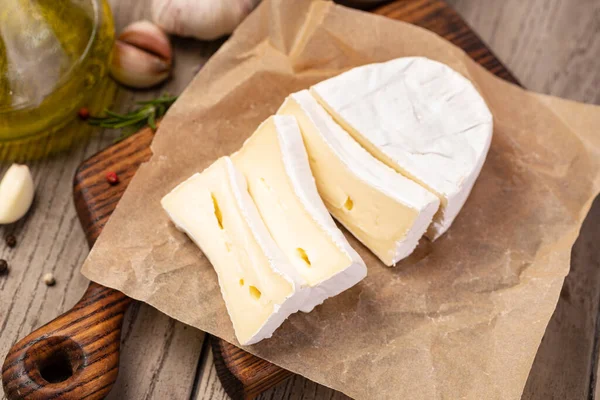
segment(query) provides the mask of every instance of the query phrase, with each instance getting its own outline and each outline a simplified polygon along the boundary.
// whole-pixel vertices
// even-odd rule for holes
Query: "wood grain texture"
[[[189,400],[227,400],[231,397],[226,393],[220,380],[218,377],[214,363],[214,357],[211,346],[207,345],[204,350],[199,370],[197,385]],[[210,341],[206,341],[207,344]]]
[[[105,131],[98,133],[68,153],[31,165],[37,189],[37,197],[33,208],[27,217],[14,225],[0,227],[0,237],[13,232],[19,240],[17,248],[11,250],[0,244],[0,257],[8,260],[11,267],[9,276],[0,278],[0,356],[4,356],[9,347],[24,335],[68,309],[80,298],[88,283],[77,271],[88,251],[71,202],[71,180],[77,164],[112,142],[118,133]],[[448,0],[527,88],[580,101],[600,103],[600,48],[600,3],[596,0],[508,0],[504,1]],[[133,306],[126,317],[122,341],[121,371],[110,399],[186,399],[192,391],[196,400],[227,398],[216,376],[209,346],[205,345],[200,364],[185,352],[196,353],[200,351],[201,334],[171,320],[148,306]],[[137,99],[147,99],[166,90],[177,95],[220,43],[205,43],[184,40],[176,42],[176,77],[165,87],[150,91],[136,92],[121,91],[117,108],[125,110]],[[567,327],[573,335],[550,345],[555,348],[553,362],[560,366],[561,356],[572,355],[572,349],[563,349],[565,339],[574,347],[583,336],[588,344],[593,334],[587,331],[581,333],[597,315],[597,305],[590,296],[584,300],[580,283],[572,281],[569,293],[573,296],[570,304],[574,308],[583,302],[590,310],[574,314],[572,320],[561,321],[556,327],[563,330]],[[567,364],[562,369],[563,373],[552,378],[546,390],[558,390],[555,395],[529,398],[584,399],[594,396],[589,391],[590,376]],[[295,377],[258,397],[262,399],[339,399],[341,395],[299,377]],[[144,0],[111,0],[118,28],[145,15],[148,2]],[[597,242],[589,240],[587,245],[576,244],[573,258],[597,261]],[[48,288],[41,282],[41,275],[52,270],[57,280],[56,287]],[[598,226],[598,204],[594,205],[586,226]],[[597,373],[591,361],[594,355],[589,353],[590,362],[588,368],[590,375]],[[583,382],[572,380],[575,375],[583,377]],[[595,284],[592,276],[587,287]],[[576,397],[585,392],[588,396]]]
[[[595,104],[600,103],[600,2],[596,0],[507,0],[501,1],[447,0],[458,11],[520,80],[530,90]]]
[[[137,303],[132,308],[130,326],[123,338],[124,343],[131,339],[133,343],[140,341],[137,351],[131,359],[124,358],[120,373],[122,385],[109,397],[117,399],[124,398],[163,398],[175,395],[189,396],[195,376],[196,368],[200,355],[204,334],[183,324],[179,323],[150,307]],[[150,144],[154,135],[151,129],[147,128],[139,133],[95,155],[83,163],[76,171],[73,190],[76,208],[86,235],[91,245],[100,233],[138,167],[151,156]],[[118,185],[110,185],[104,177],[108,171],[116,172],[120,180]],[[132,383],[138,382],[140,376],[149,378],[149,386],[140,386]]]
[[[26,217],[17,223],[0,227],[0,239],[11,233],[17,237],[18,245],[13,249],[8,248],[0,241],[0,257],[9,261],[10,273],[0,277],[0,356],[3,360],[9,348],[25,335],[73,307],[88,287],[89,282],[78,271],[89,250],[86,238],[81,228],[72,202],[72,181],[75,170],[82,161],[113,143],[120,133],[109,130],[97,130],[93,135],[65,153],[30,164],[36,187],[36,198],[32,208]],[[121,367],[118,379],[109,397],[113,399],[174,398],[179,399],[188,397],[196,375],[204,334],[174,321],[151,307],[144,305],[135,305],[125,315],[121,345]],[[135,101],[153,98],[164,92],[179,94],[223,41],[202,42],[180,39],[174,39],[175,67],[173,76],[166,84],[150,90],[138,91],[120,90],[113,109],[123,111],[130,109]],[[143,0],[127,1],[109,0],[113,8],[117,32],[129,23],[142,18],[148,18],[148,3]],[[57,282],[54,287],[47,287],[41,279],[45,272],[53,272]],[[2,174],[9,165],[0,168]],[[5,397],[0,386],[0,398]]]
[[[73,194],[75,206],[88,242],[92,246],[102,230],[123,194],[128,184],[141,164],[149,159],[152,154],[150,147],[154,134],[150,128],[145,128],[136,134],[96,154],[83,162],[76,171],[73,181]],[[115,172],[119,179],[119,184],[111,185],[105,178],[107,172]]]
[[[349,398],[343,394],[323,386],[297,375],[292,375],[292,377],[259,395],[255,400],[310,400],[314,399],[331,400],[345,400]],[[191,400],[225,400],[231,398],[225,391],[218,377],[215,364],[216,359],[209,345],[204,354],[199,375],[200,379],[196,390]]]
[[[410,1],[396,1],[374,10],[374,12],[391,18],[408,22],[427,29],[436,33],[464,50],[474,60],[499,77],[518,85],[517,79],[492,52],[479,37],[465,22],[455,10],[442,0],[412,0]]]
[[[2,380],[6,396],[10,399],[42,400],[52,398],[58,398],[66,400],[78,400],[82,398],[101,399],[107,395],[117,378],[119,359],[121,328],[125,311],[131,302],[129,298],[117,291],[92,283],[82,298],[72,310],[19,341],[11,350],[4,362],[2,369]]]
[[[222,385],[229,396],[234,399],[252,399],[269,389],[290,378],[293,374],[266,361],[250,354],[227,342],[211,336],[211,347],[214,359],[214,365]]]

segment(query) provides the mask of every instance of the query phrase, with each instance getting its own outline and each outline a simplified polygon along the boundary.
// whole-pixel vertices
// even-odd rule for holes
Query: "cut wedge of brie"
[[[239,342],[243,345],[249,345],[271,336],[289,315],[297,311],[304,303],[303,280],[271,237],[247,191],[245,179],[235,168],[228,156],[218,160],[203,172],[195,174],[177,187],[162,199],[162,205],[176,226],[183,231],[199,246],[210,261],[217,273],[222,294]]]
[[[418,242],[429,226],[439,206],[438,198],[416,183],[404,177],[373,157],[342,129],[305,89],[289,96],[279,110],[277,114],[294,116],[298,121],[309,157],[310,165],[319,193],[332,215],[386,264],[390,266],[412,253]]]
[[[465,202],[481,169],[490,145],[492,134],[492,116],[485,102],[470,81],[444,64],[424,58],[412,57],[358,67],[313,86],[310,91],[336,121],[370,152],[389,166],[418,183],[438,196],[442,205],[426,235],[432,239],[437,238],[448,229]]]
[[[319,196],[311,171],[299,128],[295,118],[288,116],[273,116],[266,120],[246,142],[240,151],[232,156],[233,162],[247,179],[249,191],[271,235],[308,285],[308,292],[305,303],[301,309],[307,312],[328,298],[334,296],[356,284],[366,276],[366,266],[360,257],[351,247],[332,219]]]

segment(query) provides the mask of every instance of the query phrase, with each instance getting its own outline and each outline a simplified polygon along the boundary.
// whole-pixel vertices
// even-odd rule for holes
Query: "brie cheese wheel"
[[[257,130],[245,143],[240,151],[232,155],[233,162],[247,179],[249,191],[271,235],[307,284],[305,302],[301,310],[307,312],[323,302],[326,298],[334,296],[358,283],[366,276],[366,267],[362,259],[351,247],[332,219],[318,194],[298,125],[294,117],[288,116],[273,116],[261,124]]]
[[[236,170],[228,156],[218,160],[203,172],[195,174],[174,189],[162,199],[162,205],[175,225],[189,236],[202,250],[212,264],[217,274],[220,288],[238,340],[243,345],[249,345],[271,336],[289,315],[297,311],[304,303],[303,280],[271,237],[248,193],[246,183],[242,175]]]
[[[404,177],[372,156],[344,131],[307,91],[307,89],[289,96],[279,110],[278,114],[295,116],[298,122],[309,157],[310,166],[315,179],[318,191],[331,214],[387,265],[391,266],[412,252],[427,229],[439,207],[439,201],[437,197],[416,183]]]
[[[493,127],[492,115],[485,102],[470,81],[444,64],[424,58],[410,57],[355,68],[335,77],[317,84],[311,88],[311,92],[336,121],[370,152],[389,166],[437,195],[441,201],[441,207],[426,235],[432,239],[437,238],[447,230],[465,202],[481,169],[490,145]]]

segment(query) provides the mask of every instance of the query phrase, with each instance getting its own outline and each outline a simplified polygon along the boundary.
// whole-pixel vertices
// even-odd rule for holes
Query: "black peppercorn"
[[[16,238],[14,235],[10,234],[5,238],[6,245],[11,248],[13,248],[16,246],[17,242]]]
[[[0,259],[0,275],[4,275],[8,273],[8,264],[6,260],[2,259]]]

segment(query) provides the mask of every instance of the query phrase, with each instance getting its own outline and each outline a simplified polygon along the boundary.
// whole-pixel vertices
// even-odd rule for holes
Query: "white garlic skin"
[[[111,74],[115,80],[124,85],[135,88],[146,88],[154,86],[166,80],[170,75],[172,67],[172,49],[167,35],[156,25],[148,21],[138,21],[126,27],[116,40],[113,49],[110,67]]]
[[[151,9],[153,21],[165,31],[179,36],[192,37],[202,40],[212,40],[232,33],[245,17],[253,10],[260,0],[153,0]]]
[[[153,23],[147,20],[140,20],[125,27],[118,37],[118,39],[141,49],[146,49],[164,59],[171,61],[172,59],[172,48],[168,37],[163,30]]]
[[[13,164],[7,171],[0,182],[0,224],[7,224],[14,223],[25,215],[29,209],[33,201],[35,189],[33,179],[29,169],[26,165]]]

